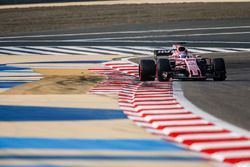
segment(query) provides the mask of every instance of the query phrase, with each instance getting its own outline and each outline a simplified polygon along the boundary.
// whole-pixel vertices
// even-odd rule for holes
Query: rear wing
[[[157,59],[158,56],[168,56],[172,55],[172,50],[154,50],[154,57]]]

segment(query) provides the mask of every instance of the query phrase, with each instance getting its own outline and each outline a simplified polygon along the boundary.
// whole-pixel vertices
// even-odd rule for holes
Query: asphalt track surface
[[[41,0],[2,0],[0,3],[1,5],[12,4],[25,4],[30,3],[28,4],[39,3],[48,3],[63,2],[70,2],[67,0],[58,0],[60,1],[56,0],[45,0],[47,1]],[[81,0],[74,0],[74,2],[83,1]],[[86,1],[90,1],[92,0],[88,0]]]
[[[185,42],[188,47],[221,47],[230,49],[237,48],[250,48],[250,25],[248,19],[228,19],[230,20],[196,21],[170,22],[163,23],[155,25],[133,25],[99,28],[82,31],[73,32],[71,31],[59,32],[59,34],[52,32],[48,34],[19,36],[7,37],[0,37],[0,46],[136,46],[156,46],[154,47],[169,46],[175,42]],[[210,57],[224,57],[226,62],[228,80],[224,82],[215,82],[211,81],[201,82],[181,82],[186,97],[193,103],[204,110],[224,120],[241,127],[250,130],[250,106],[249,102],[250,96],[250,60],[249,53],[237,53],[209,54],[203,56]]]
[[[250,64],[249,51],[248,53],[228,54],[213,54],[207,57],[222,57],[226,60],[227,74],[227,80],[223,82],[215,82],[211,80],[203,82],[181,82],[184,92],[185,96],[193,103],[197,106],[201,108],[205,111],[215,116],[240,127],[250,130],[250,121],[249,123],[250,115],[250,106],[249,102],[250,94]]]
[[[226,64],[227,72],[227,77],[226,81],[220,82],[216,82],[212,80],[202,81],[173,81],[180,83],[184,92],[185,97],[195,105],[200,108],[204,111],[232,124],[250,131],[250,121],[249,123],[250,116],[250,112],[249,108],[250,106],[249,102],[250,88],[250,74],[249,76],[250,68],[250,63],[249,52],[245,52],[243,53],[227,53],[205,54],[201,56],[211,58],[221,57],[225,59]],[[138,63],[139,58],[132,60]]]
[[[168,22],[156,25],[155,24],[143,25],[133,25],[110,27],[90,29],[83,32],[79,30],[74,32],[70,31],[60,32],[52,32],[48,34],[34,35],[35,34],[21,36],[5,37],[0,37],[0,46],[156,46],[154,47],[169,46],[175,42],[185,42],[188,47],[220,47],[232,49],[235,48],[250,48],[250,22],[246,19],[229,19],[227,20],[189,21],[177,22]],[[225,58],[227,69],[227,81],[223,82],[215,82],[211,81],[201,82],[181,82],[186,97],[193,103],[204,110],[224,120],[241,127],[250,130],[250,106],[249,102],[250,96],[250,60],[249,53],[228,53],[203,55],[207,57],[221,57]]]
[[[83,31],[81,30],[52,32],[39,35],[39,33],[27,35],[16,36],[0,37],[0,46],[171,46],[172,43],[177,42],[187,42],[187,46],[203,47],[201,46],[210,47],[219,47],[242,48],[250,48],[250,44],[249,40],[250,36],[250,24],[249,19],[228,19],[224,20],[191,21],[171,22],[166,22],[159,24],[151,24],[129,25],[106,27],[94,28]]]

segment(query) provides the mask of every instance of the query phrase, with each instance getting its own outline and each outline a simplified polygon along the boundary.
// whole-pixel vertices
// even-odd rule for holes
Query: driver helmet
[[[187,58],[188,56],[188,52],[186,48],[182,46],[181,45],[178,49],[180,58]]]
[[[186,52],[182,52],[181,54],[180,52],[180,58],[187,58],[188,56]]]

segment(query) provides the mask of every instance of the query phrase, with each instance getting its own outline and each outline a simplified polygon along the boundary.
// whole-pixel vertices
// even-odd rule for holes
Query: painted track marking
[[[246,25],[247,26],[236,26],[218,27],[204,27],[192,28],[174,29],[168,29],[150,30],[132,31],[126,31],[108,32],[88,33],[77,33],[61,34],[43,35],[36,35],[20,36],[2,37],[0,37],[0,39],[13,39],[24,38],[28,38],[39,37],[37,38],[44,37],[59,37],[64,36],[62,37],[75,36],[81,36],[98,35],[104,35],[121,34],[126,34],[151,33],[171,32],[191,31],[204,30],[218,30],[235,29],[243,29],[250,28],[250,26]]]
[[[120,86],[120,90],[116,88],[116,92],[119,96],[119,103],[121,108],[127,116],[139,126],[145,128],[146,131],[163,136],[163,138],[170,138],[174,141],[181,144],[186,147],[210,156],[213,159],[223,162],[239,166],[248,166],[248,162],[250,158],[250,138],[243,132],[220,123],[218,120],[214,119],[215,123],[212,118],[206,119],[208,118],[186,109],[190,108],[184,108],[181,103],[179,104],[176,98],[172,82],[159,82],[155,81],[139,82],[136,76],[138,76],[138,72],[129,73],[129,70],[121,70],[124,66],[135,69],[136,65],[132,64],[129,67],[129,62],[119,61],[115,61],[105,64],[105,66],[110,68],[115,74],[108,74],[112,77],[120,80],[126,77],[126,84],[117,84]]]
[[[126,47],[122,46],[115,46],[111,47],[103,46],[90,46],[92,47],[84,46],[52,46],[54,47],[48,46],[20,46],[22,47],[16,46],[17,47],[11,46],[7,46],[5,47],[0,47],[0,55],[40,55],[38,54],[43,55],[104,55],[102,54],[109,55],[125,55],[129,56],[138,55],[151,55],[153,54],[153,50],[160,49],[171,49],[168,47],[141,47],[139,48],[127,46]],[[188,50],[193,53],[212,53],[229,52],[233,52],[250,51],[250,49],[236,48],[214,48],[208,47],[210,48],[202,47],[192,47]],[[126,68],[118,64],[119,68],[123,68],[123,70],[128,70],[132,71],[135,70],[136,72],[136,67],[132,68],[130,68],[131,63],[127,68]]]

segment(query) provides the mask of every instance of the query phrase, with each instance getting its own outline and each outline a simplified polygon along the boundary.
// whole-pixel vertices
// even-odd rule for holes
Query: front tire
[[[226,78],[226,70],[225,63],[223,58],[216,58],[214,59],[213,60],[213,80],[216,81],[224,81]]]
[[[171,80],[170,79],[170,75],[171,69],[170,63],[168,59],[158,59],[157,62],[157,73],[158,81],[162,82],[167,81]],[[167,73],[167,77],[165,77],[164,78],[163,73]]]
[[[155,62],[154,60],[144,59],[142,60],[140,60],[139,69],[139,77],[140,81],[154,81],[155,79],[156,67]]]

